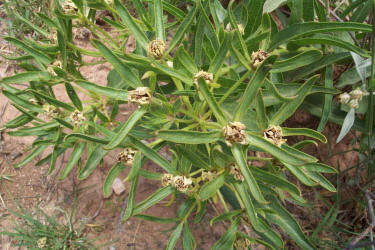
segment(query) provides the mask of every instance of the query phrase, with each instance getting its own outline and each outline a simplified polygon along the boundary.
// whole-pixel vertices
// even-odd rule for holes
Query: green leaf
[[[75,83],[79,86],[86,89],[87,90],[99,95],[103,95],[107,97],[112,98],[116,100],[127,101],[128,99],[128,92],[124,90],[115,88],[101,86],[87,81],[81,80],[76,80]]]
[[[234,158],[236,161],[236,163],[240,169],[245,181],[246,182],[251,193],[256,200],[262,203],[266,203],[266,200],[265,200],[261,191],[258,186],[257,182],[247,164],[246,158],[243,152],[242,153],[241,145],[236,144],[231,147],[231,150]]]
[[[352,127],[354,123],[355,117],[355,109],[351,108],[349,112],[347,114],[342,124],[342,126],[338,137],[336,141],[336,143],[338,143],[345,137]]]
[[[61,173],[59,179],[62,180],[66,178],[73,168],[78,162],[80,160],[83,153],[87,145],[87,143],[77,142],[74,147],[71,155],[68,162]]]
[[[40,113],[44,112],[43,111],[42,107],[38,105],[33,104],[18,95],[17,95],[5,90],[2,91],[2,92],[7,98],[23,108],[27,109],[33,112]]]
[[[180,222],[173,232],[172,233],[168,241],[166,248],[166,250],[171,250],[175,249],[175,246],[181,235],[182,230],[184,225],[184,222]]]
[[[308,163],[304,165],[305,169],[309,171],[315,172],[332,173],[337,173],[337,170],[334,168],[322,163]]]
[[[171,40],[168,48],[166,54],[168,54],[178,45],[192,23],[196,15],[198,9],[198,5],[199,4],[196,4],[189,12],[187,16],[184,19],[181,24],[177,29],[176,32]],[[199,3],[200,0],[196,0],[198,1],[196,2]]]
[[[14,164],[14,168],[18,168],[22,167],[33,160],[33,159],[44,151],[47,147],[47,145],[43,145],[36,147],[33,151],[20,162],[16,164]]]
[[[310,249],[312,250],[316,249],[305,235],[295,219],[293,217],[279,202],[275,196],[266,196],[270,201],[268,206],[277,213],[266,213],[272,222],[276,224],[280,227],[298,244],[301,249]]]
[[[194,150],[189,147],[190,146],[184,145],[176,145],[177,153],[183,156],[191,162],[191,163],[200,168],[207,169],[207,170],[211,169],[210,165],[207,163],[208,159],[204,159],[204,156],[200,155],[198,150]]]
[[[215,244],[211,249],[212,250],[221,250],[225,249],[228,250],[233,249],[233,245],[236,238],[236,232],[239,225],[239,219],[236,219],[231,225],[225,233]]]
[[[270,13],[277,9],[280,6],[288,2],[286,1],[288,0],[266,0],[263,6],[263,13]]]
[[[349,22],[344,22],[340,23],[336,22],[307,22],[305,23],[298,23],[291,25],[284,29],[280,31],[275,33],[271,38],[270,50],[274,49],[280,45],[286,42],[299,37],[316,33],[337,32],[356,32],[354,31],[363,32],[371,32],[372,30],[371,25],[359,23]]]
[[[253,133],[249,132],[247,132],[247,137],[249,141],[250,145],[253,145],[266,152],[281,160],[293,165],[302,165],[306,163],[306,161],[296,157],[285,150],[279,147],[268,140]]]
[[[283,126],[282,131],[283,136],[294,136],[301,135],[313,138],[318,140],[324,143],[328,142],[327,141],[326,137],[321,133],[311,129],[305,128],[288,128],[284,127]]]
[[[103,149],[101,144],[97,144],[99,145],[96,145],[92,152],[90,153],[86,162],[84,166],[78,174],[78,178],[79,180],[83,180],[87,178],[96,168],[104,157],[108,152],[108,151]]]
[[[32,81],[38,81],[43,78],[44,79],[48,80],[50,77],[49,73],[41,71],[27,71],[29,72],[24,72],[20,73],[7,77],[2,78],[0,81],[1,84],[13,84],[26,83]]]
[[[51,105],[52,105],[56,107],[60,107],[67,110],[68,111],[72,112],[76,109],[70,105],[56,99],[50,96],[43,94],[31,89],[32,90],[27,90],[31,92],[40,98],[44,99],[46,101]]]
[[[233,217],[238,215],[242,213],[242,211],[241,209],[237,209],[232,211],[224,213],[223,213],[215,217],[210,220],[210,225],[211,227],[214,223],[227,220],[231,220],[232,218]]]
[[[315,157],[305,153],[301,151],[296,149],[296,148],[291,147],[286,144],[282,144],[281,147],[284,150],[290,154],[295,156],[295,157],[303,160],[307,162],[315,162],[319,161]]]
[[[82,103],[73,87],[71,84],[66,82],[65,85],[66,91],[70,99],[75,106],[79,111],[82,111],[83,109]]]
[[[92,142],[103,144],[107,144],[109,140],[93,136],[85,135],[87,134],[76,133],[72,133],[68,135],[67,135],[64,140],[67,141],[70,139],[82,139],[87,141]]]
[[[369,55],[367,52],[360,48],[350,43],[340,39],[339,37],[335,36],[319,34],[312,37],[306,38],[302,38],[291,41],[288,45],[289,46],[302,46],[314,44],[319,44],[330,45],[346,49],[346,50],[354,52],[361,56],[368,57]]]
[[[175,143],[188,144],[199,144],[212,143],[220,139],[221,135],[221,131],[201,132],[196,131],[174,130],[162,130],[158,131],[158,138],[162,139],[166,141],[170,141]]]
[[[283,163],[283,164],[295,177],[305,185],[310,186],[316,186],[317,184],[315,181],[311,180],[309,176],[305,173],[304,169],[299,166],[298,167],[288,164],[284,162]]]
[[[135,125],[143,116],[147,111],[147,107],[143,107],[141,108],[136,110],[121,127],[117,134],[113,136],[111,140],[104,148],[104,149],[109,150],[113,149],[120,145],[125,139],[129,133]]]
[[[221,187],[225,182],[225,174],[224,173],[217,176],[212,180],[204,184],[201,188],[198,195],[201,200],[206,200],[212,197]]]
[[[150,207],[156,204],[174,192],[174,188],[170,186],[168,186],[159,189],[147,198],[141,202],[137,204],[137,205],[134,209],[133,214],[135,215],[140,213],[144,211]]]
[[[38,61],[46,65],[51,63],[52,61],[52,59],[41,52],[36,50],[33,48],[27,45],[23,42],[17,39],[10,37],[5,37],[4,40],[14,45],[18,48],[21,49],[30,54]]]
[[[156,151],[149,147],[145,144],[138,140],[134,137],[129,135],[132,145],[139,150],[148,158],[152,161],[160,166],[169,173],[173,174],[177,174],[177,172],[175,168],[171,166],[171,165],[166,159],[159,155]]]
[[[234,120],[239,121],[241,121],[246,114],[251,104],[254,100],[259,88],[260,88],[264,81],[268,73],[271,69],[271,65],[276,61],[277,57],[278,56],[272,55],[271,55],[262,62],[262,63],[257,69],[247,86],[241,100],[236,109],[234,116]]]
[[[135,202],[135,198],[138,182],[139,178],[137,175],[136,178],[134,178],[131,184],[130,190],[129,192],[127,206],[123,216],[122,220],[126,221],[127,220],[133,215],[134,206]]]
[[[294,194],[300,197],[301,193],[297,186],[296,186],[290,182],[285,179],[273,174],[266,171],[260,169],[256,167],[252,167],[252,172],[255,178],[256,179],[261,181],[267,184],[272,185],[276,187]],[[305,166],[308,164],[304,165]]]
[[[206,101],[219,123],[223,126],[227,125],[227,121],[221,109],[209,89],[205,80],[202,77],[198,79],[199,89],[200,92]]]
[[[112,189],[112,185],[115,179],[126,167],[126,166],[121,163],[116,163],[111,169],[107,175],[103,185],[103,189],[104,197],[106,198],[110,196],[111,194]]]
[[[273,73],[277,73],[284,72],[300,68],[300,67],[308,65],[322,58],[322,53],[321,51],[316,49],[312,49],[312,50],[305,51],[285,60],[277,61],[274,65],[271,71]]]
[[[136,153],[133,160],[132,165],[132,166],[128,175],[126,178],[126,181],[129,181],[134,179],[139,173],[140,168],[141,170],[142,164],[142,159],[141,154],[140,152],[136,152]]]
[[[245,184],[246,183],[235,183],[234,186],[235,189],[243,203],[245,207],[245,210],[254,229],[260,231],[258,218],[257,213],[254,206],[251,198],[247,191]]]
[[[93,39],[92,38],[91,42],[100,52],[103,57],[108,60],[108,62],[112,64],[116,71],[120,74],[121,78],[127,82],[131,87],[135,88],[143,86],[142,82],[140,80],[126,64],[116,55],[101,42],[99,40]],[[114,1],[118,3],[118,0]]]
[[[297,92],[298,96],[293,100],[287,103],[284,103],[275,114],[274,114],[269,123],[272,125],[277,125],[281,124],[292,115],[303,101],[315,82],[318,78],[318,76],[313,76],[304,83]]]
[[[134,36],[137,42],[146,50],[147,50],[148,43],[149,41],[146,36],[142,30],[136,23],[128,11],[119,0],[115,0],[114,3],[116,10],[121,18],[124,22],[127,27],[131,32]]]
[[[184,73],[175,69],[169,67],[155,61],[152,64],[155,68],[159,70],[163,73],[171,77],[177,78],[178,79],[188,84],[188,85],[192,85],[193,83],[193,82],[192,78],[188,76]]]
[[[185,250],[192,250],[196,249],[196,243],[193,235],[189,227],[188,223],[184,223],[183,234],[183,246]]]
[[[336,188],[331,184],[331,182],[326,179],[322,174],[318,172],[306,171],[306,174],[312,179],[318,183],[319,183],[319,185],[331,192],[336,192]]]
[[[230,43],[232,39],[232,38],[231,34],[224,33],[225,35],[224,39],[219,49],[215,55],[215,56],[210,64],[210,66],[208,70],[208,72],[212,73],[215,77],[215,75],[219,70],[222,66],[227,56],[227,53],[230,47]]]
[[[257,123],[260,130],[263,131],[268,127],[268,118],[266,112],[265,105],[264,105],[262,92],[260,89],[259,92],[257,96],[256,97],[256,113]]]
[[[162,0],[154,0],[154,12],[155,22],[156,38],[165,42],[164,26],[163,17],[163,9]]]
[[[193,59],[188,53],[183,46],[181,46],[177,49],[176,54],[176,56],[180,62],[182,66],[186,69],[192,74],[194,74],[198,72],[198,69]]]
[[[149,221],[162,224],[171,224],[176,222],[180,219],[176,218],[163,218],[149,215],[143,214],[137,214],[139,215],[135,215],[135,217],[140,219]]]
[[[324,96],[324,104],[323,106],[321,119],[317,129],[317,131],[322,132],[325,127],[330,115],[331,115],[332,107],[332,103],[333,99],[332,95],[326,94]],[[328,66],[326,67],[325,76],[325,87],[330,88],[334,87],[333,86],[333,66]]]

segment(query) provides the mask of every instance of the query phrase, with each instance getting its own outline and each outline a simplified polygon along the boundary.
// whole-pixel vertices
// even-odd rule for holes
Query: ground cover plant
[[[4,56],[9,60],[15,60],[21,70],[17,74],[0,80],[3,93],[21,113],[19,117],[5,124],[3,129],[13,136],[35,136],[32,152],[14,167],[20,168],[51,147],[53,151],[35,165],[49,164],[51,174],[58,158],[66,151],[72,149],[70,160],[60,173],[60,179],[65,179],[77,165],[78,179],[84,180],[101,165],[105,155],[118,148],[123,149],[103,184],[104,196],[110,196],[114,179],[126,168],[131,168],[125,181],[132,182],[123,221],[133,216],[158,223],[175,223],[166,248],[171,250],[179,243],[186,249],[197,248],[189,224],[199,222],[205,214],[207,201],[211,200],[223,207],[225,212],[211,219],[210,227],[221,221],[229,221],[230,225],[212,249],[245,249],[252,244],[260,244],[274,250],[285,247],[284,239],[288,237],[301,249],[315,249],[317,241],[310,239],[285,207],[287,202],[299,205],[306,203],[298,183],[313,188],[319,185],[330,192],[337,190],[323,174],[335,174],[336,170],[303,151],[305,146],[327,141],[324,135],[312,129],[284,127],[283,123],[302,105],[310,108],[310,112],[323,116],[318,130],[322,131],[328,120],[335,120],[335,116],[328,115],[333,96],[340,93],[333,85],[333,64],[351,62],[353,56],[370,57],[370,48],[361,47],[348,40],[347,36],[366,37],[373,27],[360,18],[346,22],[327,20],[326,8],[318,1],[291,1],[287,3],[290,11],[287,15],[277,8],[287,1],[232,1],[227,4],[216,1],[187,1],[182,5],[167,1],[133,1],[125,4],[120,1],[75,0],[71,1],[52,1],[51,12],[36,14],[42,22],[42,27],[24,18],[18,20],[38,34],[38,41],[29,36],[4,38],[18,49],[18,56]],[[113,67],[105,87],[87,79],[80,73],[81,67],[87,65],[82,59],[83,55],[99,58],[96,64],[110,63]],[[168,197],[172,204],[177,198],[183,200],[175,218],[163,218],[147,215],[147,209]],[[139,177],[160,182],[160,188],[145,200],[135,204]],[[360,97],[354,91],[340,99],[351,108],[368,93],[371,101],[372,92],[362,87]],[[137,108],[124,123],[119,122],[119,106],[133,103]],[[95,22],[96,13],[103,11],[108,14],[101,19],[115,32],[109,33]],[[74,41],[75,36],[82,38],[90,37],[93,49],[80,48]],[[71,102],[67,103],[56,98],[57,85],[63,85]],[[160,172],[147,171],[144,167],[148,159],[162,168]],[[296,136],[307,137],[295,144],[288,144],[288,138]],[[312,101],[316,96],[325,100],[323,108]],[[135,48],[129,53],[126,45],[135,38]],[[255,234],[249,235],[243,228],[251,229]]]

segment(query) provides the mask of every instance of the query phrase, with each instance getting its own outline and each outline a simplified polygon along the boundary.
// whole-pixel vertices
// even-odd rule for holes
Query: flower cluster
[[[261,63],[269,56],[268,52],[267,52],[263,50],[259,49],[258,51],[254,52],[252,52],[251,59],[251,65],[250,65],[253,70],[256,70]]]
[[[340,103],[344,104],[348,104],[348,106],[355,109],[359,107],[359,101],[362,100],[363,96],[366,96],[370,94],[365,90],[361,90],[360,88],[355,88],[357,89],[353,90],[349,93],[345,92],[341,94],[340,94],[338,98]]]
[[[217,172],[215,171],[203,171],[201,175],[203,181],[211,181],[217,176]]]
[[[70,118],[72,122],[73,122],[75,126],[79,126],[80,124],[86,120],[83,114],[83,113],[78,110],[75,110],[75,111],[71,113]]]
[[[48,66],[47,68],[47,72],[53,76],[57,76],[57,75],[54,70],[53,67],[63,68],[62,67],[62,62],[60,60],[56,60],[53,64]]]
[[[118,162],[122,162],[127,166],[131,166],[133,162],[135,155],[137,151],[132,149],[133,148],[125,148],[123,152],[119,153],[117,157]]]
[[[224,137],[226,142],[228,146],[232,146],[232,143],[235,143],[246,144],[246,135],[245,131],[246,127],[243,123],[239,122],[230,122],[228,125],[223,128]]]
[[[283,138],[282,130],[280,126],[276,126],[272,125],[264,131],[264,138],[270,141],[274,144],[280,147],[281,145],[287,141],[288,140],[284,139]]]
[[[206,72],[201,70],[202,71],[197,72],[194,76],[194,82],[198,87],[198,79],[202,77],[203,77],[203,78],[208,85],[212,83],[213,81],[213,74],[211,73]]]
[[[240,181],[244,181],[244,178],[241,172],[241,171],[237,165],[233,164],[230,167],[230,169],[229,173],[233,176],[235,180]]]
[[[165,49],[165,45],[164,41],[160,40],[154,40],[150,42],[149,41],[148,48],[148,54],[154,58],[156,59],[160,59],[164,55]]]
[[[129,96],[128,97],[128,101],[133,103],[137,103],[141,105],[145,105],[150,103],[151,99],[151,95],[150,91],[148,87],[138,87],[134,90],[132,90],[128,92]]]
[[[234,245],[235,249],[240,250],[245,250],[249,248],[247,247],[249,247],[251,243],[249,239],[242,237],[241,238],[237,238],[234,243]]]
[[[244,26],[242,24],[238,24],[237,26],[238,30],[241,35],[244,35],[244,30],[245,32]],[[232,24],[228,23],[225,29],[227,31],[231,31],[233,30],[231,25]]]
[[[193,183],[192,179],[184,176],[180,176],[180,175],[175,176],[171,174],[164,174],[161,180],[162,184],[164,187],[170,185],[174,187],[179,191],[184,193],[185,192],[191,187]]]
[[[75,5],[72,0],[66,0],[62,3],[62,7],[64,14],[71,15],[76,13],[77,9]]]
[[[58,109],[54,106],[49,104],[44,104],[43,107],[44,114],[47,119],[52,119],[52,118],[57,116],[59,112],[58,113]]]

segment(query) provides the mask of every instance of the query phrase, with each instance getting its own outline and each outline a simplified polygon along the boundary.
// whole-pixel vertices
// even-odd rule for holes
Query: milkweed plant
[[[322,133],[306,128],[288,128],[282,124],[292,116],[308,95],[319,93],[332,96],[341,93],[331,86],[324,86],[325,73],[307,65],[317,64],[330,54],[321,45],[333,43],[333,36],[320,34],[330,32],[354,32],[359,35],[371,31],[371,25],[358,23],[314,22],[314,16],[304,17],[282,28],[277,26],[273,16],[263,9],[263,0],[232,1],[225,7],[217,0],[204,0],[188,1],[180,8],[168,1],[156,0],[136,0],[128,2],[126,6],[119,0],[54,0],[49,15],[37,13],[45,27],[41,28],[22,18],[41,38],[37,41],[29,37],[20,38],[6,37],[6,41],[17,48],[18,56],[2,55],[8,60],[14,60],[21,70],[12,76],[1,79],[0,84],[3,93],[20,113],[18,117],[6,123],[2,129],[12,136],[35,136],[31,153],[14,167],[20,168],[49,148],[52,152],[37,162],[37,166],[49,164],[49,174],[54,170],[57,159],[68,150],[72,150],[71,157],[60,173],[60,180],[65,178],[77,167],[78,180],[85,180],[102,164],[104,156],[114,150],[121,149],[103,184],[104,197],[110,196],[113,181],[125,168],[130,169],[125,181],[132,183],[123,220],[133,217],[152,221],[175,224],[166,247],[172,250],[181,238],[183,249],[195,249],[196,245],[191,229],[191,224],[200,222],[205,215],[208,200],[219,206],[223,213],[210,219],[210,227],[221,221],[228,222],[226,231],[212,249],[246,249],[252,244],[260,244],[272,249],[284,248],[283,238],[287,235],[302,249],[315,249],[314,244],[285,207],[287,201],[299,205],[306,203],[296,182],[309,187],[319,186],[335,193],[335,188],[323,174],[334,174],[336,170],[303,151],[304,146],[328,141]],[[81,74],[82,67],[89,64],[103,64],[109,62],[113,68],[108,74],[106,86],[87,79]],[[171,205],[178,195],[182,200],[175,218],[161,218],[147,215],[147,209],[166,199]],[[134,202],[140,177],[156,181],[158,188],[148,198],[138,203]],[[137,108],[125,122],[119,122],[121,108],[125,107],[132,102]],[[358,54],[365,54],[359,47],[342,42],[335,45]],[[55,87],[61,84],[70,101],[57,100]],[[91,49],[80,47],[76,36],[90,39]],[[145,168],[146,161],[152,161],[161,170],[153,172]],[[96,13],[105,11],[101,18],[107,29],[96,23]],[[131,39],[135,39],[135,47],[131,53],[126,46]],[[96,63],[86,63],[84,57],[97,57]],[[305,138],[294,145],[290,137]],[[249,235],[242,230],[244,225],[255,234]],[[79,96],[87,96],[83,102]]]

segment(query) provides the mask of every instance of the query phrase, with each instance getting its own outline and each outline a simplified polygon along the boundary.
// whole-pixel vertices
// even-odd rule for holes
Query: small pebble
[[[115,179],[113,183],[112,188],[116,195],[119,195],[125,191],[125,187],[123,183],[120,178],[115,178]]]

